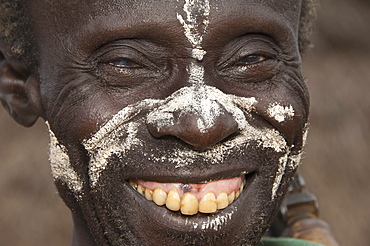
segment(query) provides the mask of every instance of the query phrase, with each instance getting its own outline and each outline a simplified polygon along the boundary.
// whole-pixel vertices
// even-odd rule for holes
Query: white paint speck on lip
[[[200,228],[203,230],[211,229],[215,231],[218,231],[224,225],[229,221],[231,220],[234,213],[234,211],[232,211],[225,214],[226,215],[221,215],[212,217],[208,216],[207,219],[207,221],[203,222],[202,223]]]
[[[233,215],[236,210],[237,212],[237,210],[236,206],[234,210],[221,215],[216,215],[208,216],[206,221],[200,222],[202,223],[191,221],[189,221],[187,217],[184,224],[186,225],[190,224],[194,229],[208,230],[209,229],[216,231],[220,230],[221,228],[231,220]]]
[[[270,117],[274,118],[276,121],[281,122],[285,121],[287,118],[294,117],[294,110],[292,106],[292,105],[287,106],[283,106],[278,103],[272,103],[274,104],[270,104],[268,110],[267,108],[267,113],[268,113]]]
[[[51,169],[52,175],[54,179],[60,181],[65,184],[66,184],[69,189],[73,192],[76,197],[79,197],[79,193],[81,193],[83,185],[82,181],[77,173],[73,168],[70,162],[69,155],[68,157],[67,151],[64,145],[60,144],[54,133],[53,133],[51,129],[48,121],[45,121],[46,124],[49,130],[50,141],[49,148],[49,158]]]

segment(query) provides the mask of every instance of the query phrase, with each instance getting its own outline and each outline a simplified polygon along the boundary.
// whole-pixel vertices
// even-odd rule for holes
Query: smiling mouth
[[[164,206],[168,209],[175,212],[179,211],[183,215],[194,215],[198,213],[207,213],[205,214],[215,213],[219,210],[224,209],[234,202],[247,187],[251,183],[255,173],[254,172],[242,175],[238,177],[231,178],[202,183],[161,183],[136,179],[129,180],[130,185],[140,194],[150,201],[152,201],[159,206]]]

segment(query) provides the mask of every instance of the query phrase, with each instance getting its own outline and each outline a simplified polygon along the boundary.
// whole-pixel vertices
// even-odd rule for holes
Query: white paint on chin
[[[74,170],[72,166],[65,146],[59,143],[59,142],[55,135],[52,131],[48,122],[46,120],[46,124],[49,130],[50,141],[49,148],[49,160],[50,162],[52,175],[54,180],[58,180],[67,185],[68,188],[74,193],[76,197],[79,197],[79,193],[81,193],[83,185],[82,181],[75,170]]]

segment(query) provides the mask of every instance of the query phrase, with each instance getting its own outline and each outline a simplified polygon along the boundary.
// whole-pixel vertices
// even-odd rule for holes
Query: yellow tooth
[[[204,213],[214,213],[217,209],[217,205],[216,198],[214,194],[215,193],[210,192],[206,194],[202,197],[202,198],[199,203],[199,209],[198,207],[199,212]]]
[[[154,202],[158,205],[161,206],[165,204],[166,202],[167,195],[165,191],[162,188],[158,187],[156,188],[155,189],[153,193],[153,197],[152,197]]]
[[[165,203],[167,208],[173,211],[179,211],[180,209],[180,198],[178,192],[175,190],[170,190],[167,196],[166,203]]]
[[[243,184],[242,184],[239,189],[239,192],[242,193],[244,186]]]
[[[185,215],[193,215],[197,213],[198,211],[198,201],[196,197],[192,194],[187,192],[187,193],[184,194],[181,200],[181,213]]]
[[[231,192],[228,196],[228,201],[230,205],[234,200],[235,198],[235,191]]]
[[[145,189],[144,187],[139,184],[137,187],[138,194],[139,193],[142,195],[144,195]]]
[[[239,190],[235,192],[235,199],[239,197],[240,193],[240,191]]]
[[[149,189],[146,188],[145,191],[145,198],[148,200],[153,200],[153,196],[152,198],[153,194],[153,191]]]
[[[132,187],[136,189],[138,185],[138,184],[131,180],[129,180],[129,182]]]
[[[228,196],[226,192],[224,192],[220,193],[217,197],[217,207],[218,209],[222,209],[228,206],[229,205]]]

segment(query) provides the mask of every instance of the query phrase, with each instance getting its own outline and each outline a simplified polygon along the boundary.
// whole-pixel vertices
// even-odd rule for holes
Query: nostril
[[[174,127],[162,125],[159,125],[154,122],[150,122],[146,124],[148,125],[147,126],[148,130],[152,136],[158,138],[169,135],[173,135],[175,134]]]
[[[232,140],[237,137],[240,133],[238,130],[237,132],[235,132],[231,134],[225,138],[221,141],[218,143],[224,143],[229,141]]]

